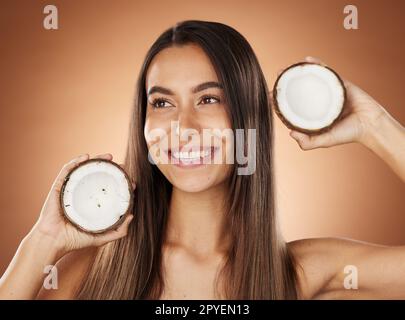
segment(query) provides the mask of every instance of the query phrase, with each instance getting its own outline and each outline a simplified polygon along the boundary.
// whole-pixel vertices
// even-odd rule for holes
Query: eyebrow
[[[222,89],[223,87],[220,83],[213,81],[208,81],[210,82],[205,82],[198,85],[192,88],[192,93],[196,93],[203,90],[210,88],[218,88]],[[148,96],[154,93],[160,93],[168,95],[174,95],[173,91],[167,88],[159,86],[152,86],[148,91]]]

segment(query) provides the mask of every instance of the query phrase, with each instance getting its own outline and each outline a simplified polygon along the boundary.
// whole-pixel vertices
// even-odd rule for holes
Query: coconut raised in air
[[[346,99],[346,92],[344,84],[342,80],[336,72],[327,66],[316,63],[308,62],[301,62],[292,65],[285,69],[278,77],[273,88],[273,100],[276,113],[284,124],[290,129],[309,134],[316,133],[321,133],[330,129],[342,116]]]
[[[68,173],[62,186],[60,196],[60,204],[64,215],[74,226],[83,231],[90,233],[101,233],[116,228],[123,222],[125,218],[131,211],[133,204],[133,193],[130,179],[126,173],[119,165],[112,161],[103,159],[90,159],[81,163]]]

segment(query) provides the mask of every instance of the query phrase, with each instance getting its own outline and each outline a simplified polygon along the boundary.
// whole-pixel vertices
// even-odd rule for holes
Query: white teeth
[[[203,151],[179,152],[176,151],[172,153],[173,156],[178,159],[183,159],[187,160],[194,159],[198,159],[202,157],[205,157],[209,155],[211,151],[210,149],[207,149]]]

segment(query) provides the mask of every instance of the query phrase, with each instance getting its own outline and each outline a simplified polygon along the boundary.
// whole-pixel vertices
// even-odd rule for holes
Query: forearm
[[[368,148],[385,161],[396,174],[405,182],[405,128],[387,112],[384,112],[377,123],[368,127],[365,137],[362,143]]]
[[[0,280],[0,299],[35,299],[43,283],[45,277],[44,270],[47,265],[54,265],[60,256],[59,251],[55,246],[52,240],[35,232],[31,232],[22,241],[15,255],[6,271]]]

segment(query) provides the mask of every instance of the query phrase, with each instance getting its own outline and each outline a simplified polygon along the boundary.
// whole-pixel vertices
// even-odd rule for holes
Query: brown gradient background
[[[401,123],[405,124],[404,84],[405,80],[405,1],[272,1],[244,0],[210,1],[3,1],[0,5],[0,145],[0,275],[5,270],[19,243],[35,222],[52,183],[63,164],[81,153],[95,154],[111,152],[115,161],[122,163],[127,139],[129,118],[137,76],[146,51],[160,33],[178,21],[192,19],[218,21],[234,27],[246,37],[255,50],[270,86],[274,83],[278,70],[309,55],[319,57],[346,78],[357,84],[375,98]],[[275,115],[275,150],[277,205],[287,241],[306,237],[339,236],[392,245],[405,244],[405,186],[382,160],[362,145],[350,144],[303,152]],[[59,11],[59,30],[48,31],[43,28],[43,7],[48,4],[56,4]],[[359,11],[359,30],[348,31],[343,28],[343,9],[346,4],[356,4]]]

